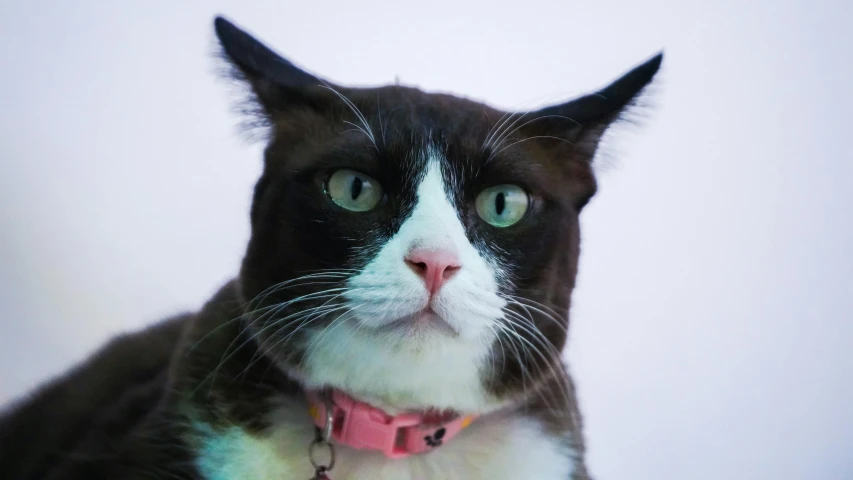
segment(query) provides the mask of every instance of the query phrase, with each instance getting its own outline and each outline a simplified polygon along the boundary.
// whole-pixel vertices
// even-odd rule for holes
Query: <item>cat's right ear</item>
[[[276,116],[296,107],[319,108],[327,96],[331,84],[306,72],[273,51],[249,34],[221,16],[217,16],[214,21],[215,32],[222,48],[223,56],[232,67],[230,74],[238,79],[247,83],[251,89],[261,113],[270,121]]]

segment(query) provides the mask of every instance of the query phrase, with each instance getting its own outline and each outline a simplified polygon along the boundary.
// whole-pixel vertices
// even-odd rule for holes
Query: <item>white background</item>
[[[0,402],[8,401],[79,360],[112,335],[199,305],[236,272],[248,233],[247,213],[252,185],[260,169],[259,145],[248,145],[237,135],[229,88],[214,75],[212,16],[223,12],[305,68],[340,83],[364,85],[401,82],[478,98],[503,108],[523,108],[561,100],[603,84],[664,47],[667,57],[644,128],[616,130],[608,137],[600,193],[583,214],[583,253],[569,348],[586,418],[591,467],[598,479],[720,479],[829,480],[853,478],[853,295],[850,134],[853,129],[853,3],[847,1],[527,1],[501,5],[495,2],[372,3],[358,2],[5,2],[0,8]]]

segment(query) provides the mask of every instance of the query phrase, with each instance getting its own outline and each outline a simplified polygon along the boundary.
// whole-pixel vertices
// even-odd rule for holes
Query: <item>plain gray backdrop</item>
[[[560,101],[600,86],[663,48],[667,56],[641,127],[612,130],[599,157],[601,190],[583,215],[583,252],[567,353],[580,388],[592,469],[598,479],[710,479],[839,480],[853,478],[853,354],[851,228],[853,73],[853,1],[650,1],[398,2],[198,2],[2,2],[0,16],[0,402],[7,402],[80,360],[110,336],[199,305],[236,272],[247,239],[250,192],[261,166],[260,145],[246,143],[237,132],[232,90],[216,77],[211,18],[222,12],[306,69],[346,85],[376,85],[395,81],[481,99],[499,107],[519,109]]]

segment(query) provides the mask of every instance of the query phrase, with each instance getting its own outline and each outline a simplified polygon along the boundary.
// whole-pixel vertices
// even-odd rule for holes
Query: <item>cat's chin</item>
[[[452,323],[442,321],[439,316],[410,314],[403,321],[385,322],[375,325],[357,320],[340,322],[331,328],[312,331],[303,339],[306,346],[302,361],[295,365],[282,359],[280,363],[285,371],[306,389],[334,388],[392,414],[429,409],[444,410],[479,414],[493,409],[503,403],[486,386],[485,376],[488,371],[492,343],[484,340],[472,341],[466,338],[464,330],[458,335],[453,334]]]
[[[422,311],[398,319],[379,327],[373,327],[377,330],[384,333],[389,332],[404,336],[414,336],[419,337],[425,335],[442,335],[454,338],[459,336],[459,331],[449,324],[446,320],[429,308],[427,308]]]

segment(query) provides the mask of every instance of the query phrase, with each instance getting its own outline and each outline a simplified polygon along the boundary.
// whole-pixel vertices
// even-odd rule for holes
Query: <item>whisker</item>
[[[307,279],[344,279],[358,272],[358,270],[350,269],[329,269],[325,270],[320,270],[275,284],[267,288],[258,294],[252,299],[247,301],[241,305],[241,308],[247,311],[240,315],[224,322],[208,332],[192,344],[183,355],[190,355],[205,339],[233,323],[264,309],[268,309],[275,308],[275,305],[259,308],[249,308],[253,305],[257,305],[261,303],[270,295],[286,288],[292,288],[297,286],[323,284],[333,284],[336,282],[320,282],[304,283],[297,285],[289,285],[295,282]]]
[[[298,315],[303,315],[289,324],[299,322],[299,325],[292,331],[283,337],[276,340],[270,348],[265,347],[266,343],[274,337],[271,336],[261,344],[248,365],[243,370],[240,374],[245,374],[253,365],[262,358],[266,352],[270,352],[281,344],[285,342],[305,326],[309,325],[314,322],[341,308],[341,305],[327,305],[328,301],[321,305],[298,312]],[[278,319],[274,324],[280,323]]]
[[[501,364],[501,369],[500,374],[496,372],[495,363],[496,360],[495,355],[490,355],[492,362],[491,369],[493,374],[497,374],[500,376],[504,375],[506,364],[506,350],[504,349],[503,340],[501,337],[500,333],[496,326],[490,323],[487,325],[492,332],[493,332],[495,336],[494,340],[498,345],[501,351],[501,357],[503,360]]]
[[[554,136],[538,135],[537,136],[527,137],[514,142],[491,154],[488,158],[484,163],[488,163],[490,161],[496,156],[507,149],[513,146],[526,141],[536,139],[552,139],[561,141],[569,144],[573,146],[577,146],[574,143],[564,138]]]
[[[515,353],[514,357],[519,365],[522,384],[522,391],[523,395],[527,395],[527,377],[530,377],[530,373],[527,369],[525,362],[523,361],[523,357],[528,357],[523,344],[519,342],[518,346],[521,347],[521,352],[516,346],[513,340],[520,339],[520,335],[509,325],[499,322],[494,324],[507,335],[506,337],[509,342],[509,345]],[[524,351],[525,355],[520,354]],[[503,363],[507,363],[505,359]]]
[[[202,385],[210,380],[209,388],[211,389],[215,383],[216,377],[222,365],[232,358],[241,349],[258,335],[269,327],[269,324],[257,332],[252,334],[239,345],[236,349],[232,350],[235,344],[240,338],[240,336],[235,336],[223,352],[217,365],[199,384],[193,391],[192,394]],[[279,311],[287,306],[303,301],[314,300],[327,296],[332,292],[344,290],[339,288],[337,289],[330,289],[323,291],[315,292],[295,298],[281,304],[275,306],[275,311],[271,314],[275,315]],[[248,331],[251,326],[269,316],[271,312],[267,312],[257,318],[251,320],[244,331]]]
[[[554,378],[560,383],[560,391],[564,400],[566,405],[570,406],[571,402],[568,396],[568,387],[565,371],[562,362],[562,355],[533,324],[532,319],[526,319],[518,313],[507,309],[505,312],[507,315],[504,319],[530,334],[533,340],[537,342],[545,351],[533,345],[526,339],[524,339],[530,346],[533,351],[541,358],[549,369]]]
[[[562,315],[561,315],[546,305],[527,299],[510,295],[501,295],[508,303],[517,305],[526,311],[531,318],[532,319],[531,309],[539,313],[547,320],[551,322],[560,329],[563,333],[567,333],[567,325],[565,321],[561,321]],[[541,309],[535,305],[524,304],[526,303],[524,302],[537,303],[543,308],[550,310],[550,313]]]
[[[481,151],[485,151],[488,147],[491,138],[497,133],[498,129],[503,123],[505,118],[509,115],[510,117],[516,113],[505,112],[500,118],[492,127],[489,131],[481,147]]]
[[[301,322],[294,331],[299,329],[300,325],[314,318],[314,315],[322,316],[327,309],[336,307],[334,305],[330,306],[328,304],[342,295],[340,294],[333,296],[320,305],[300,310],[270,322],[254,335],[259,336],[269,329],[279,327],[283,328],[297,322]],[[259,345],[259,350],[263,350],[269,338]],[[319,297],[314,299],[321,300],[326,297]],[[285,337],[286,340],[293,332],[292,332]]]
[[[333,330],[337,328],[346,321],[346,316],[352,312],[357,309],[358,306],[353,306],[333,320],[330,325],[323,329],[312,341],[305,350],[306,356],[310,355],[311,350],[320,340],[324,336],[330,335]]]
[[[568,120],[574,123],[578,126],[580,126],[580,123],[568,117],[560,115],[551,114],[549,115],[543,115],[529,120],[522,124],[517,126],[511,131],[502,136],[502,139],[495,143],[493,149],[499,149],[503,143],[513,135],[517,131],[534,122],[545,119],[552,118],[558,118]]]
[[[493,149],[495,145],[501,143],[502,139],[506,137],[506,132],[513,127],[526,116],[530,113],[530,111],[526,111],[520,115],[514,120],[503,127],[501,133],[494,138],[492,140],[488,146],[488,148]]]
[[[274,344],[264,351],[266,352],[272,352],[304,329],[308,328],[313,324],[323,319],[344,307],[346,305],[340,304],[325,307],[322,311],[311,314],[293,322],[300,322],[295,329],[273,343]],[[272,365],[271,363],[265,371],[263,377],[267,374],[269,369]]]
[[[356,116],[364,128],[363,132],[369,137],[375,149],[379,151],[378,147],[375,140],[375,137],[372,132],[366,118],[353,102],[348,99],[348,98],[325,82],[323,84],[318,86],[325,88],[331,91],[341,99],[350,109]],[[350,122],[346,122],[354,126],[356,126]]]
[[[533,365],[540,377],[546,378],[542,366],[535,362],[536,358],[531,355],[531,353],[536,354],[540,359],[544,360],[546,365],[554,376],[558,377],[547,357],[541,350],[521,335],[516,335],[519,340],[524,342],[526,346],[524,349],[527,357],[534,361]],[[554,411],[558,411],[547,397],[546,398],[540,388],[537,393],[542,400],[544,400],[549,410]],[[526,331],[529,331],[521,325],[508,319],[507,319],[515,332],[515,327],[519,327]],[[568,402],[568,397],[564,395],[564,399]]]

